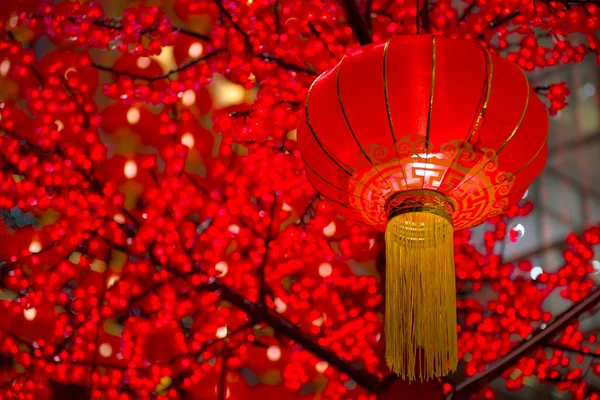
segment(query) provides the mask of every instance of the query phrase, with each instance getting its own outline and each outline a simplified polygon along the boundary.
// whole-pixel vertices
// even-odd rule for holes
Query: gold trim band
[[[388,217],[388,221],[399,215],[411,212],[426,212],[440,216],[452,223],[452,216],[454,211],[453,200],[440,193],[432,190],[411,190],[397,193],[390,197],[387,207]]]

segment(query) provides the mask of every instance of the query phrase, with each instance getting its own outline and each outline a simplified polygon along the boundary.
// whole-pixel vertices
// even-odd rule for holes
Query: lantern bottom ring
[[[452,224],[452,216],[454,212],[454,204],[453,200],[438,192],[431,190],[410,190],[393,194],[387,202],[387,207],[388,221],[398,215],[411,212],[425,212],[437,215],[447,220]]]

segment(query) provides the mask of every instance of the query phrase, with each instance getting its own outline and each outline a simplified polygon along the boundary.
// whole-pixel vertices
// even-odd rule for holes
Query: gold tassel
[[[385,317],[386,359],[388,365],[393,372],[410,381],[416,380],[417,371],[420,381],[445,376],[456,370],[458,359],[457,351],[455,274],[453,248],[453,226],[449,216],[420,207],[418,211],[410,211],[392,215],[385,232],[387,262],[386,269],[386,313]]]

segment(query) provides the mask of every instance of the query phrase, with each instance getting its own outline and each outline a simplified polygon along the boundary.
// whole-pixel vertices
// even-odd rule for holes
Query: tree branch
[[[101,291],[98,299],[97,310],[97,316],[98,320],[96,326],[96,330],[95,334],[92,361],[92,367],[90,371],[89,381],[88,386],[90,393],[93,393],[94,385],[93,377],[97,369],[98,365],[97,366],[100,340],[100,332],[103,328],[102,308],[103,308],[107,290],[107,281],[110,269],[110,265],[112,258],[112,247],[107,252],[105,265],[105,269],[102,274]]]
[[[252,51],[253,47],[250,38],[249,34],[242,29],[238,23],[234,21],[232,14],[224,7],[222,0],[214,0],[219,9],[222,14],[229,20],[236,31],[241,34],[244,38],[246,49],[248,51]]]
[[[454,393],[450,393],[445,400],[458,399],[468,399],[470,395],[475,393],[496,378],[502,375],[502,373],[515,364],[519,360],[547,343],[575,319],[595,305],[600,302],[600,288],[596,288],[588,297],[572,306],[557,317],[544,329],[540,327],[535,330],[530,338],[522,341],[509,352],[486,370],[462,382],[456,386]]]
[[[477,6],[477,0],[474,0],[465,10],[461,17],[459,18],[458,22],[460,25],[460,22],[464,21],[471,13],[473,9],[473,8]]]
[[[162,79],[168,78],[172,75],[180,72],[198,63],[206,60],[220,53],[225,51],[225,49],[218,49],[214,51],[205,55],[188,61],[182,64],[178,67],[170,70],[161,75],[153,76],[147,76],[135,74],[127,71],[116,70],[111,67],[109,67],[95,63],[91,64],[93,67],[103,71],[110,72],[118,76],[127,76],[134,79],[138,79],[145,80],[151,82]]]
[[[303,213],[299,217],[297,223],[298,225],[303,226],[307,225],[315,214],[315,211],[314,204],[317,199],[319,199],[319,194],[315,193],[310,199]]]
[[[421,26],[425,31],[426,32],[431,32],[430,22],[429,15],[429,4],[427,0],[425,0],[424,3],[423,7],[419,10],[417,10],[417,33],[419,33]],[[417,0],[417,4],[418,6],[418,2]]]
[[[277,63],[281,67],[288,70],[305,73],[313,76],[317,76],[317,72],[314,69],[306,68],[293,64],[272,56],[268,54],[257,55],[257,57],[265,61],[269,61]]]
[[[220,374],[219,379],[219,385],[218,389],[219,395],[219,400],[225,400],[227,397],[227,379],[226,381],[227,373],[227,364],[229,356],[227,349],[225,349],[222,355],[222,362]]]
[[[268,288],[266,281],[265,271],[268,262],[269,252],[270,245],[273,238],[272,233],[273,224],[275,217],[275,213],[277,201],[277,197],[278,196],[274,195],[273,202],[271,206],[270,215],[270,220],[267,228],[266,237],[264,242],[265,252],[261,263],[258,270],[260,286],[259,291],[259,297],[258,302],[264,305],[266,296],[267,296]]]
[[[364,19],[366,23],[369,30],[372,30],[372,17],[371,19],[372,6],[373,0],[367,0],[367,3],[364,15]]]
[[[78,99],[76,94],[72,90],[69,86],[67,79],[61,76],[61,81],[62,81],[65,92],[71,97],[77,108],[82,115],[84,120],[84,126],[86,129],[90,129],[90,118],[89,114],[85,111],[84,107]]]
[[[355,0],[344,0],[343,2],[347,17],[348,23],[353,30],[360,44],[364,46],[364,45],[372,43],[372,35],[359,10]]]
[[[547,345],[548,349],[549,348],[566,352],[569,352],[585,356],[587,356],[595,358],[600,358],[600,354],[598,354],[591,352],[586,352],[582,350],[569,347],[558,343],[552,342]]]
[[[251,318],[258,322],[264,322],[280,333],[298,343],[305,349],[320,358],[347,375],[362,386],[373,392],[378,391],[381,381],[378,377],[342,358],[332,351],[317,343],[314,338],[303,332],[288,320],[276,314],[266,306],[252,302],[232,289],[217,280],[213,278],[204,288],[221,294],[221,299],[225,300],[244,311]]]
[[[512,12],[497,20],[490,22],[488,26],[489,28],[488,30],[481,33],[478,37],[480,39],[484,39],[485,35],[486,34],[492,32],[499,27],[509,22],[514,18],[519,15],[520,15],[520,11],[518,10]]]
[[[189,29],[177,26],[173,26],[173,30],[181,33],[185,35],[206,41],[210,41],[210,37],[207,35],[190,30]]]

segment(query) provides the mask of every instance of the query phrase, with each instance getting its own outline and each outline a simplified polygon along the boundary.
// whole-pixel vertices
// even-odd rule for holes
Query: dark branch
[[[425,32],[429,32],[431,31],[429,14],[429,1],[425,0],[424,3],[423,7],[419,10],[417,16],[418,16],[417,21],[417,32],[419,32],[421,26]],[[418,2],[417,0],[417,4],[418,6]]]
[[[343,2],[347,17],[348,23],[353,30],[360,44],[364,46],[364,45],[372,43],[372,35],[359,10],[355,0],[344,0]]]
[[[319,198],[319,194],[315,193],[310,199],[305,210],[302,215],[298,218],[297,224],[301,226],[304,226],[308,224],[315,213],[314,205],[315,201]]]
[[[88,386],[90,393],[93,393],[94,383],[93,377],[98,367],[98,359],[100,340],[100,332],[103,328],[102,308],[103,308],[107,290],[107,282],[112,256],[112,250],[109,249],[106,256],[106,260],[105,269],[102,275],[102,283],[101,292],[98,299],[97,310],[97,316],[98,320],[96,326],[94,341],[93,354]]]
[[[455,391],[447,396],[446,400],[457,399],[468,399],[473,394],[501,375],[521,359],[540,347],[545,345],[560,332],[566,328],[572,321],[591,308],[600,302],[600,288],[596,288],[588,297],[572,306],[557,317],[549,324],[544,328],[540,327],[535,330],[530,338],[522,341],[507,354],[483,372],[476,375],[462,382],[456,386]]]
[[[477,5],[477,0],[474,0],[465,10],[461,17],[459,18],[458,23],[459,23],[463,21],[470,15],[472,11]]]
[[[372,30],[372,20],[371,16],[372,6],[373,0],[368,0],[367,2],[366,9],[364,15],[364,19],[366,23],[369,30]]]
[[[173,30],[181,33],[191,37],[206,41],[210,41],[210,37],[207,35],[190,30],[186,28],[175,26],[174,25]]]
[[[246,49],[248,51],[252,51],[253,47],[250,38],[249,34],[243,30],[240,26],[234,19],[232,15],[224,6],[221,0],[214,0],[219,9],[222,14],[229,20],[236,31],[241,34],[244,38]]]
[[[505,16],[494,21],[490,22],[488,26],[489,28],[488,30],[481,33],[478,37],[479,39],[483,39],[485,36],[485,34],[495,31],[497,28],[509,22],[520,14],[519,10],[510,13]]]
[[[222,362],[220,374],[219,379],[219,385],[218,389],[219,395],[219,400],[225,400],[227,397],[227,379],[226,381],[227,373],[228,352],[225,348],[222,355]]]
[[[549,348],[566,352],[569,352],[585,356],[587,356],[595,358],[600,358],[600,354],[598,354],[591,352],[586,352],[582,350],[573,348],[560,344],[552,342],[553,343],[547,344]]]
[[[219,49],[205,55],[188,61],[182,64],[178,67],[170,70],[161,75],[153,76],[147,76],[131,73],[127,71],[122,71],[118,70],[102,65],[95,63],[90,64],[96,68],[103,71],[110,72],[118,76],[127,76],[131,78],[136,79],[145,80],[150,82],[162,79],[168,78],[172,75],[183,71],[192,66],[208,59],[220,53],[226,51],[223,49]]]
[[[277,202],[277,198],[278,197],[274,196],[273,201],[270,212],[270,220],[267,229],[266,236],[264,244],[265,250],[261,264],[258,269],[260,286],[258,302],[262,305],[265,301],[266,296],[268,287],[267,286],[265,273],[269,255],[269,250],[271,242],[273,238],[272,234],[274,219],[275,221],[275,213]]]
[[[256,57],[258,57],[265,61],[275,62],[281,67],[288,70],[305,73],[313,76],[317,76],[317,72],[314,69],[306,68],[293,64],[267,54],[263,54]]]
[[[77,98],[77,95],[72,91],[66,78],[62,77],[61,78],[62,83],[63,81],[63,86],[65,91],[73,100],[77,108],[82,115],[84,119],[84,127],[87,129],[91,128],[90,127],[90,118],[88,114],[81,103]]]
[[[319,344],[309,335],[303,332],[297,327],[289,321],[278,315],[273,311],[267,307],[250,301],[232,289],[214,279],[206,285],[206,289],[220,293],[222,299],[227,301],[244,311],[249,317],[259,322],[264,322],[283,335],[291,339],[302,346],[303,348],[319,357],[351,378],[356,382],[373,392],[377,391],[381,382],[378,377],[342,358],[332,351]]]
[[[123,29],[122,22],[122,18],[100,18],[90,21],[83,20],[81,17],[76,17],[70,16],[66,18],[70,22],[74,23],[91,22],[93,25],[111,30],[122,31]],[[197,38],[206,41],[210,41],[210,36],[187,29],[183,27],[173,26],[173,30],[188,36]],[[29,18],[36,19],[42,19],[48,16],[47,15],[29,14]],[[151,33],[158,28],[153,27],[140,32],[142,34]]]
[[[320,40],[324,47],[327,51],[330,56],[336,58],[335,54],[331,51],[329,44],[322,39],[321,34],[320,32],[312,22],[309,22],[308,25],[310,32],[319,40]]]

